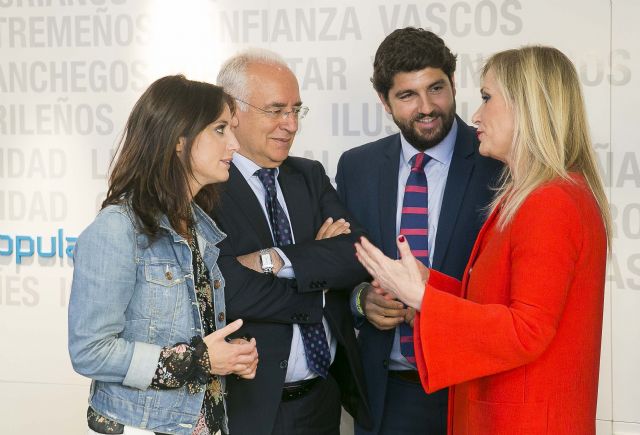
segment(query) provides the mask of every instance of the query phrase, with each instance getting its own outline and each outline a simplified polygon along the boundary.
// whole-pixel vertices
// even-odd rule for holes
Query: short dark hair
[[[142,231],[153,238],[158,235],[160,214],[165,214],[173,228],[178,231],[184,230],[183,226],[193,222],[190,203],[189,178],[193,176],[190,156],[193,143],[198,134],[219,117],[227,106],[234,113],[235,107],[233,98],[220,87],[209,83],[188,80],[182,74],[160,78],[152,83],[136,103],[128,119],[119,147],[119,152],[114,159],[106,198],[102,204],[103,209],[106,205],[128,203],[136,215]],[[212,213],[217,199],[216,190],[212,184],[201,189],[195,199],[205,212]],[[176,154],[176,145],[184,137],[183,160]]]
[[[451,83],[456,66],[456,56],[449,49],[441,38],[432,32],[421,28],[408,27],[400,29],[396,29],[384,39],[378,48],[375,55],[373,76],[371,80],[376,91],[388,99],[388,93],[393,85],[393,81],[396,73],[418,71],[428,67],[441,69],[448,77]]]

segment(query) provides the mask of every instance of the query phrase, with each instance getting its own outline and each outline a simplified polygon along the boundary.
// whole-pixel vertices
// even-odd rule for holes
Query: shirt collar
[[[454,119],[452,126],[449,132],[442,141],[433,147],[425,151],[425,154],[429,155],[431,158],[441,163],[448,165],[451,161],[457,135],[458,124],[457,123],[457,119]],[[410,159],[419,152],[419,151],[410,144],[402,134],[400,134],[401,146],[401,152],[403,161],[409,164]]]
[[[232,160],[234,164],[243,176],[243,177],[248,180],[254,175],[256,171],[263,168],[254,162],[246,157],[236,152],[233,156]],[[277,167],[275,176],[277,177],[279,173],[279,167]]]

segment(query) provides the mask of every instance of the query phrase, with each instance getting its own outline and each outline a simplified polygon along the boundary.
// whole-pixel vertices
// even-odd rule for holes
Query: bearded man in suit
[[[377,50],[374,61],[373,85],[387,113],[391,116],[401,132],[344,152],[340,159],[336,178],[339,195],[356,220],[366,228],[371,242],[392,258],[397,257],[396,238],[400,233],[406,236],[416,257],[427,266],[459,279],[462,275],[478,232],[485,218],[484,210],[492,197],[490,185],[502,167],[498,161],[480,156],[476,131],[456,115],[454,74],[457,59],[438,36],[429,31],[409,27],[396,30],[387,36]],[[352,307],[360,332],[358,337],[374,424],[372,431],[356,423],[355,434],[394,435],[445,435],[447,426],[447,389],[428,395],[422,390],[413,354],[412,311],[396,300],[389,300],[364,281],[352,293]]]

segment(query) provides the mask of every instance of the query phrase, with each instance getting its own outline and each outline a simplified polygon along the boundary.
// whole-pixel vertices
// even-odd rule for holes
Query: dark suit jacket
[[[234,376],[227,376],[227,400],[230,430],[234,434],[271,434],[280,400],[288,362],[292,337],[292,325],[319,322],[325,316],[338,343],[338,349],[331,371],[341,388],[342,404],[362,425],[370,426],[371,422],[367,404],[362,369],[348,303],[349,292],[353,286],[367,277],[367,273],[356,260],[353,243],[363,232],[344,207],[319,162],[290,156],[280,167],[278,180],[285,199],[296,244],[280,247],[292,263],[296,279],[283,279],[255,272],[244,267],[236,260],[238,256],[273,246],[272,236],[260,203],[239,170],[232,164],[229,181],[223,186],[220,204],[214,218],[228,237],[220,244],[219,265],[225,280],[226,311],[229,319],[243,318],[243,331],[256,338],[259,355],[259,362],[256,377],[252,380],[238,379]],[[347,219],[351,224],[351,234],[318,241],[314,238],[320,226],[328,217]],[[322,291],[325,287],[331,289],[326,295],[324,311],[322,307]]]
[[[486,216],[483,210],[492,197],[492,192],[488,187],[495,179],[502,166],[498,161],[480,156],[478,152],[478,141],[474,129],[468,126],[457,116],[458,129],[454,150],[445,188],[439,220],[432,267],[456,278],[461,277],[477,235]],[[397,193],[399,166],[401,151],[400,135],[396,134],[344,152],[339,161],[336,179],[339,195],[356,220],[364,226],[374,244],[381,248],[387,256],[393,257],[397,255],[396,241],[396,214],[398,198]],[[361,326],[358,338],[375,428],[373,433],[377,433],[383,413],[386,388],[388,362],[395,330],[381,331],[365,320]],[[442,406],[446,405],[446,389],[440,393]]]

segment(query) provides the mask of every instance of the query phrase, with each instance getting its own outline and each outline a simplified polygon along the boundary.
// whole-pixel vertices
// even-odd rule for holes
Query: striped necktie
[[[277,191],[275,182],[276,168],[264,168],[259,170],[255,173],[258,177],[264,186],[266,191],[266,206],[272,230],[273,236],[276,246],[283,246],[292,244],[291,229],[287,215],[277,199]],[[326,334],[322,323],[315,323],[311,324],[299,324],[308,367],[315,373],[321,377],[326,378],[330,364],[331,357]]]
[[[401,215],[400,234],[405,236],[411,248],[412,254],[427,267],[429,267],[428,232],[428,186],[424,168],[431,157],[423,153],[418,153],[410,159],[411,171],[408,177],[405,188]],[[400,339],[400,351],[407,361],[415,365],[415,358],[413,342],[413,328],[406,323],[401,323],[399,327]]]

